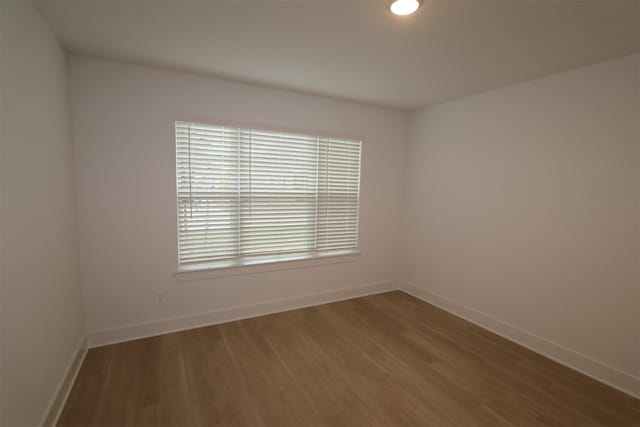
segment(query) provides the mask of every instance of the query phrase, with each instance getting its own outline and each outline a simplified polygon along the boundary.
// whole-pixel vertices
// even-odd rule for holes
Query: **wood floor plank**
[[[563,396],[555,396],[558,392],[552,385],[561,383],[563,380],[554,382],[535,373],[520,369],[518,364],[525,358],[540,359],[535,354],[502,338],[498,337],[431,306],[429,311],[418,311],[419,319],[417,323],[410,317],[406,320],[407,313],[399,304],[393,314],[400,321],[405,320],[421,329],[422,334],[413,334],[411,338],[427,345],[440,342],[440,338],[444,339],[445,352],[440,354],[443,363],[448,364],[451,360],[445,355],[455,349],[460,353],[472,354],[478,363],[458,363],[454,365],[457,371],[471,375],[471,370],[481,370],[482,377],[496,379],[500,385],[500,389],[509,390],[510,394],[509,399],[499,399],[500,405],[496,406],[496,412],[508,415],[509,419],[520,418],[529,413],[521,422],[532,424],[532,414],[537,419],[546,415],[546,419],[553,424],[563,425],[574,424],[585,426],[599,426],[597,420],[584,414],[584,410],[592,410],[591,406],[575,409]],[[426,313],[430,320],[434,313],[441,318],[434,329],[423,317]],[[502,345],[507,358],[496,357],[494,347],[498,343]],[[618,425],[621,421],[612,416],[610,421]],[[486,395],[487,390],[479,387],[475,389]],[[544,358],[547,364],[556,363]],[[574,372],[564,367],[568,374]],[[429,339],[423,339],[423,334]],[[430,335],[434,331],[436,335]],[[517,404],[518,408],[512,408]]]
[[[250,398],[245,401],[246,409],[253,411],[255,421],[260,425],[300,426],[313,420],[314,409],[301,393],[299,387],[261,334],[251,326],[249,320],[221,325],[219,327],[233,360],[234,366]]]
[[[319,417],[319,423],[323,425],[371,425],[371,410],[364,400],[358,395],[354,386],[355,379],[344,366],[336,365],[327,351],[305,333],[306,328],[300,326],[304,320],[299,313],[291,312],[275,317],[259,318],[254,321],[288,370],[291,376],[295,378],[305,396],[313,405]],[[292,328],[291,324],[296,324],[297,328]]]
[[[366,402],[370,410],[383,425],[391,425],[395,424],[408,425],[412,424],[412,420],[420,419],[433,425],[452,425],[429,405],[425,405],[421,395],[407,386],[403,387],[402,384],[415,386],[407,383],[406,376],[394,375],[390,369],[375,358],[375,354],[382,354],[383,347],[371,341],[365,347],[353,334],[358,327],[334,314],[328,305],[305,311],[304,314],[307,320],[308,333],[329,356],[335,369],[339,369],[347,378],[360,398]],[[347,313],[348,309],[339,311],[343,314]],[[338,304],[342,308],[344,304]]]
[[[426,352],[422,352],[423,358],[419,357],[419,349],[403,339],[400,335],[393,332],[395,328],[386,326],[388,319],[379,318],[375,322],[363,314],[362,307],[358,307],[360,301],[353,300],[345,302],[340,305],[327,307],[326,322],[336,322],[343,318],[346,325],[352,325],[352,331],[351,340],[356,343],[368,340],[384,351],[370,354],[378,354],[376,361],[389,373],[393,395],[402,395],[413,401],[413,408],[431,409],[431,418],[435,417],[452,425],[467,425],[471,422],[469,411],[462,408],[470,409],[478,404],[454,384],[441,381],[435,372],[428,366],[436,360]],[[337,329],[348,330],[347,326]]]
[[[398,291],[97,348],[89,350],[57,425],[62,426],[416,426],[640,426],[640,401],[404,293]]]

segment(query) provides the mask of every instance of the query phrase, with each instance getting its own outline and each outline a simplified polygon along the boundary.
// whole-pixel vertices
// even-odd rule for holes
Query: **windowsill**
[[[230,276],[252,274],[275,271],[314,267],[333,264],[353,262],[357,261],[360,253],[358,249],[343,250],[320,252],[309,252],[294,254],[265,256],[221,261],[207,264],[180,267],[174,274],[178,281],[184,281],[203,280]]]

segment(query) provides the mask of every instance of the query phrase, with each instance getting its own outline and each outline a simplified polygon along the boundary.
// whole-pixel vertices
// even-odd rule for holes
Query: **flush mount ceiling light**
[[[392,13],[403,16],[411,14],[415,12],[419,8],[421,4],[421,0],[392,0],[389,7]]]

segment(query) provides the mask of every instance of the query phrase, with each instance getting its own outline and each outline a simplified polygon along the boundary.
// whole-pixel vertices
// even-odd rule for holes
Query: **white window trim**
[[[248,257],[242,257],[234,259],[217,261],[211,263],[181,266],[173,273],[178,281],[189,281],[241,275],[253,274],[274,271],[308,268],[325,265],[354,262],[359,259],[360,251],[356,249],[337,250],[318,252],[308,252]]]
[[[337,249],[322,251],[241,257],[231,260],[222,260],[204,264],[178,265],[174,272],[177,282],[259,273],[264,272],[305,268],[327,265],[354,262],[358,261],[361,253],[359,245],[360,233],[360,225],[358,225],[358,246],[346,249]],[[323,131],[281,126],[274,126],[262,123],[247,122],[199,116],[182,115],[178,117],[170,117],[168,121],[171,125],[172,149],[175,157],[175,123],[179,121],[207,124],[214,123],[219,126],[247,128],[257,128],[265,131],[293,133],[307,135],[316,135],[323,138],[334,138],[358,141],[363,145],[364,135],[339,132],[332,132],[331,135]],[[360,193],[362,188],[362,152],[361,150],[360,167]],[[360,222],[360,201],[357,215],[358,222]],[[174,176],[174,185],[176,182],[176,176]]]

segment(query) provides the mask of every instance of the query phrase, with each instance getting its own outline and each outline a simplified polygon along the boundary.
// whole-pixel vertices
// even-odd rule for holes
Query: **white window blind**
[[[305,253],[317,255],[333,251],[357,248],[361,145],[359,141],[183,122],[176,122],[176,166],[178,221],[179,261],[181,266],[208,264],[218,261],[271,255]]]

